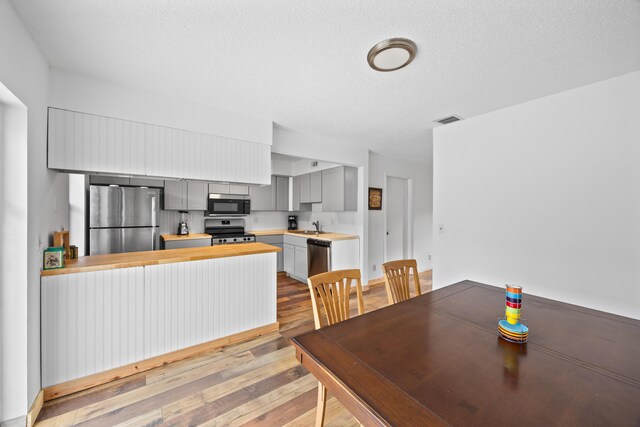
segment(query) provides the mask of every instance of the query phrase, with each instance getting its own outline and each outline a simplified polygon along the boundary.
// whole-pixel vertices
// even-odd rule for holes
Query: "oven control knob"
[[[226,242],[228,240],[226,239],[222,239],[222,242]]]

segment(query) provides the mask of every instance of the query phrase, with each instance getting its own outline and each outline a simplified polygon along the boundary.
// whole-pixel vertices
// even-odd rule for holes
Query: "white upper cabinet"
[[[48,167],[53,169],[121,174],[140,175],[145,175],[145,127],[141,124],[81,113],[49,108],[48,143]]]
[[[269,145],[141,123],[52,108],[49,108],[48,143],[48,168],[66,171],[146,176],[255,184],[271,184],[271,149]]]

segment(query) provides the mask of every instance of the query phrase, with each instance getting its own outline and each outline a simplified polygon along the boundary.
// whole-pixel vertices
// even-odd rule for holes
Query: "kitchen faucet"
[[[314,222],[312,222],[312,226],[313,224],[316,228],[316,232],[319,233],[320,231],[320,222],[318,221]]]

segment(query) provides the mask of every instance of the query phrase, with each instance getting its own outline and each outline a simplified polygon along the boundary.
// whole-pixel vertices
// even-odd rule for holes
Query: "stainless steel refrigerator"
[[[156,219],[160,201],[160,190],[156,189],[129,187],[107,186],[91,186],[89,188],[89,255],[130,252],[147,251],[159,249],[159,227]]]

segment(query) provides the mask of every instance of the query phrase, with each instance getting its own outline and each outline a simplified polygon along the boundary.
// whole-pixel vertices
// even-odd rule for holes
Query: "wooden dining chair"
[[[352,285],[355,280],[358,311],[359,316],[364,313],[364,305],[361,281],[361,273],[359,269],[333,271],[319,274],[308,278],[308,284],[311,296],[315,327],[317,329],[349,319],[350,315],[350,300]],[[325,386],[318,381],[318,397],[316,419],[315,425],[319,427],[323,425],[325,414],[327,392]]]
[[[391,261],[383,264],[382,267],[389,304],[393,304],[410,299],[410,282],[409,278],[411,274],[413,278],[416,296],[421,295],[421,291],[416,259],[409,259],[407,260],[401,260]]]

